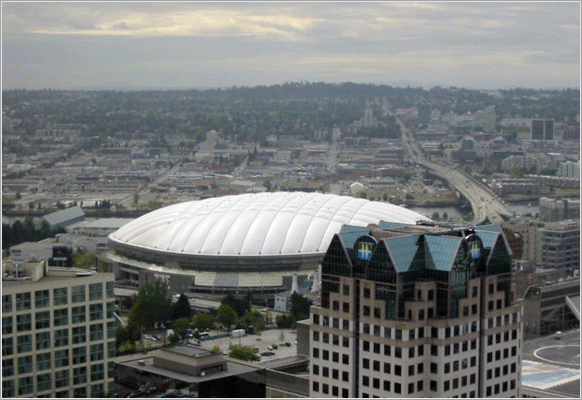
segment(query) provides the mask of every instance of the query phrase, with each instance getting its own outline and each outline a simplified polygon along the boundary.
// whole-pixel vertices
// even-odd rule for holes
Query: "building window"
[[[50,327],[50,311],[45,311],[41,312],[37,312],[35,318],[35,325],[37,330],[48,328]]]
[[[53,289],[53,304],[54,306],[65,305],[68,303],[68,293],[67,288],[57,288]]]
[[[380,354],[380,350],[381,346],[379,343],[373,343],[373,352],[377,354]]]
[[[395,347],[395,357],[398,358],[402,358],[402,348],[399,347]]]
[[[106,317],[107,318],[114,318],[115,304],[115,302],[108,302],[106,305],[107,310]]]
[[[342,398],[347,398],[351,397],[349,395],[349,390],[345,388],[343,388],[342,391]]]
[[[364,369],[369,369],[370,367],[369,361],[370,361],[369,359],[365,358],[362,361],[362,365]]]
[[[386,391],[390,391],[391,385],[391,381],[385,380],[383,382],[383,390]]]
[[[366,316],[370,316],[370,307],[368,306],[363,306],[363,315]]]
[[[312,390],[316,392],[320,391],[319,390],[319,382],[315,381],[313,381],[312,386]]]
[[[409,358],[414,358],[415,356],[415,349],[414,347],[410,347],[409,350]]]
[[[2,317],[2,334],[11,334],[13,331],[13,317],[11,316],[7,316],[9,317]]]
[[[312,353],[313,353],[313,357],[315,358],[319,358],[319,348],[313,348]]]
[[[86,327],[84,326],[78,326],[80,327],[76,327],[72,328],[72,343],[74,344],[85,343],[86,341]]]
[[[345,371],[342,371],[342,381],[347,382],[349,381],[349,372]]]
[[[339,353],[337,352],[332,352],[332,362],[338,363],[339,361]]]
[[[51,347],[50,338],[50,332],[42,332],[36,334],[36,350],[41,350],[48,349]]]
[[[37,390],[40,392],[48,390],[51,390],[52,386],[51,385],[51,374],[47,373],[48,374],[43,374],[37,375]]]
[[[100,304],[91,304],[89,307],[90,321],[94,321],[103,319],[103,304],[99,303]]]
[[[31,320],[32,320],[31,314],[20,314],[22,315],[17,315],[16,319],[17,321],[17,332],[23,332],[30,331],[32,328]]]
[[[12,337],[8,338],[4,337],[2,339],[2,356],[6,356],[11,355],[14,353],[14,348],[13,339]]]
[[[432,289],[431,288],[428,292],[428,301],[430,301],[434,300],[434,290]]]
[[[336,334],[332,335],[332,344],[336,346],[339,346],[339,335],[334,335]]]
[[[69,386],[69,370],[64,370],[60,371],[56,371],[55,374],[55,388],[59,388],[67,386]]]
[[[327,394],[329,393],[329,385],[324,383],[322,386],[322,393]]]
[[[343,295],[349,296],[350,290],[350,286],[346,284],[344,284],[343,287]]]
[[[342,357],[342,364],[349,365],[349,355],[347,354],[343,354]]]
[[[371,292],[369,288],[364,288],[363,293],[363,297],[366,298],[370,298],[371,296]]]
[[[444,372],[445,374],[450,373],[450,363],[448,362],[444,364]]]
[[[417,374],[422,374],[424,371],[424,365],[423,363],[419,363],[418,365],[417,363]]]
[[[15,395],[14,381],[12,380],[3,380],[2,383],[2,396],[3,398],[7,398],[14,397]]]
[[[470,384],[474,384],[476,381],[476,374],[471,374],[469,378],[469,382]]]
[[[350,306],[348,302],[343,302],[342,305],[344,314],[345,313],[349,313],[350,309]]]
[[[72,349],[73,363],[74,365],[86,363],[87,360],[86,355],[86,348],[87,347],[84,346],[75,348]]]
[[[414,365],[409,365],[408,370],[408,376],[414,376]]]
[[[362,377],[362,382],[363,386],[364,386],[368,387],[369,385],[369,376],[366,376],[366,375]]]
[[[85,294],[86,290],[86,286],[84,285],[79,285],[71,288],[71,299],[72,303],[86,302],[86,296]]]
[[[50,352],[46,353],[36,354],[36,369],[37,371],[41,371],[46,370],[51,368],[51,353]]]
[[[315,364],[314,364],[312,368],[313,368],[313,374],[315,375],[319,375],[319,365]]]
[[[66,308],[62,308],[64,309],[60,309],[54,310],[54,326],[59,326],[68,325],[68,309]]]
[[[322,342],[325,343],[329,343],[329,333],[325,333],[325,331],[322,335]]]
[[[332,396],[337,397],[338,397],[339,391],[338,387],[336,386],[332,386]]]
[[[73,391],[73,397],[76,398],[87,398],[87,388],[85,387],[82,387],[78,388],[74,388]]]
[[[80,323],[84,323],[86,320],[86,307],[84,306],[75,306],[77,307],[72,307],[72,322],[73,324]]]
[[[3,295],[2,298],[2,313],[5,313],[12,312],[12,295]]]
[[[391,338],[391,328],[388,327],[384,327],[384,337],[387,338]]]
[[[22,293],[16,294],[16,309],[17,311],[30,310],[31,308],[31,294],[32,293],[28,292],[26,293]]]
[[[102,364],[94,364],[96,365],[91,365],[91,382],[96,381],[104,379],[104,365]]]
[[[332,309],[335,311],[339,311],[339,301],[334,300],[332,303]]]
[[[380,380],[377,378],[373,378],[372,384],[373,388],[378,389],[380,388]]]
[[[322,359],[325,360],[329,360],[329,351],[327,350],[323,350],[322,353]]]
[[[59,350],[55,351],[55,367],[57,368],[67,366],[69,365],[69,353],[68,349],[64,350]]]
[[[42,290],[38,291],[35,291],[35,306],[37,309],[40,308],[49,307],[50,305],[49,290]]]
[[[401,392],[401,384],[397,382],[395,382],[394,387],[394,391],[395,393],[400,394]]]
[[[32,351],[32,335],[28,334],[29,335],[22,335],[17,337],[17,353],[23,353]]]
[[[68,338],[69,336],[68,329],[60,329],[62,330],[58,330],[54,331],[54,345],[55,347],[66,346],[69,344]]]
[[[104,284],[100,283],[89,284],[89,301],[99,300],[103,299],[103,285]]]
[[[338,380],[339,378],[339,370],[335,369],[332,369],[332,379]]]
[[[450,389],[450,382],[451,381],[447,380],[443,382],[444,387],[443,390],[445,391],[449,391]]]
[[[321,333],[317,331],[313,331],[313,340],[318,342],[319,340],[320,334]]]
[[[34,377],[30,376],[29,377],[25,377],[21,378],[18,379],[18,384],[19,388],[18,390],[18,394],[22,396],[23,395],[29,394],[33,392],[33,378]]]
[[[409,383],[408,386],[408,394],[413,394],[414,392],[414,383]]]
[[[104,359],[104,348],[103,344],[95,344],[90,346],[90,359],[93,363],[93,361],[102,360]]]
[[[14,375],[14,359],[3,359],[2,362],[2,378],[12,376]]]
[[[317,314],[313,314],[313,323],[316,325],[320,324],[319,323],[319,315]]]
[[[115,282],[113,281],[108,281],[110,282],[106,282],[106,297],[110,299],[114,299],[115,297],[114,290]]]
[[[402,374],[402,369],[401,365],[395,364],[394,367],[394,374],[397,376],[401,376]]]

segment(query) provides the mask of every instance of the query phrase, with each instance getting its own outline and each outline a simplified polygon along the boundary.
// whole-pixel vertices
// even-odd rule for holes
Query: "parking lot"
[[[249,346],[254,348],[258,348],[258,354],[266,352],[274,352],[273,356],[262,356],[261,360],[272,359],[285,356],[296,355],[297,351],[296,339],[297,335],[295,330],[289,329],[272,329],[263,331],[257,334],[246,335],[238,338],[228,337],[212,340],[208,340],[201,343],[201,347],[210,351],[213,347],[218,346],[220,350],[228,353],[230,345],[238,345]],[[272,348],[273,344],[277,344],[277,349]],[[211,331],[211,334],[217,334],[220,332]],[[285,343],[291,344],[286,347]]]

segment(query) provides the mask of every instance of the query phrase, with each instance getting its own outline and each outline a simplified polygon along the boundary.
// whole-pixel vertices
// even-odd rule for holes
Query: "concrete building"
[[[580,215],[580,199],[558,199],[542,197],[539,204],[539,220],[546,222],[555,222],[567,219],[579,219]]]
[[[321,306],[311,308],[311,382],[310,397],[382,397],[387,398],[410,397],[517,397],[521,377],[522,322],[520,305],[514,300],[514,288],[511,283],[511,251],[499,226],[484,226],[469,230],[444,230],[429,226],[380,223],[380,227],[365,228],[346,226],[333,239],[323,260]]]
[[[565,220],[560,222],[546,223],[544,227],[540,229],[541,237],[541,255],[540,262],[544,267],[553,268],[560,268],[568,270],[580,269],[580,224],[579,220]]]
[[[19,263],[4,261],[2,268],[2,397],[94,397],[113,392],[113,360],[115,349],[114,287],[114,276],[80,269],[49,267],[46,261],[34,261]]]
[[[580,276],[575,277],[561,278],[556,281],[547,281],[529,288],[525,295],[523,300],[524,312],[524,335],[526,339],[552,334],[558,331],[564,331],[579,326],[580,290]]]
[[[561,177],[570,178],[580,180],[580,160],[575,162],[571,161],[561,162],[558,166],[559,170],[557,175]]]

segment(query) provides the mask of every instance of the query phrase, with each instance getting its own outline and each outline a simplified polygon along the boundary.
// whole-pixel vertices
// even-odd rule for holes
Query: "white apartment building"
[[[47,261],[32,261],[21,263],[2,262],[2,397],[66,397],[96,397],[114,391],[113,375],[115,346],[114,289],[114,275],[73,268],[48,267]]]

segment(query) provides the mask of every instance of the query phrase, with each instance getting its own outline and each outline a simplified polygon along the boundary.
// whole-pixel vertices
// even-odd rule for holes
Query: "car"
[[[278,349],[278,345],[279,344],[276,343],[272,344],[272,349]]]
[[[291,343],[289,342],[285,342],[285,346],[287,347],[291,347]]]
[[[274,356],[275,354],[275,353],[271,351],[267,351],[262,353],[259,355],[267,357],[268,356]]]

